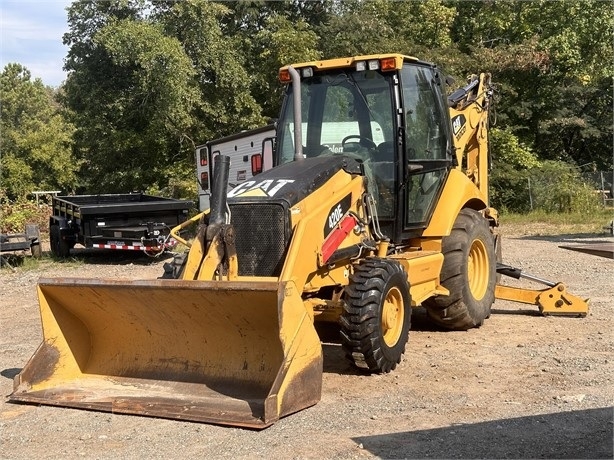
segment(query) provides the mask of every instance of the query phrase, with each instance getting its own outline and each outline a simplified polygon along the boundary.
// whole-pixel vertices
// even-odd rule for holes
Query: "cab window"
[[[431,69],[417,66],[405,66],[402,71],[404,109],[405,113],[406,151],[408,160],[433,159],[445,159],[447,154],[447,139],[445,127],[443,123],[444,118],[440,101],[434,88],[435,85]]]

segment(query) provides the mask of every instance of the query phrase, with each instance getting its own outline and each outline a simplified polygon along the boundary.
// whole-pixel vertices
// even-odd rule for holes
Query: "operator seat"
[[[378,194],[378,213],[380,217],[384,218],[393,216],[394,210],[394,194],[395,172],[394,149],[394,141],[385,141],[378,145],[371,158],[371,166],[373,175],[377,186]]]
[[[387,161],[394,162],[394,141],[384,141],[378,145],[374,155],[373,161],[376,162],[389,162]]]

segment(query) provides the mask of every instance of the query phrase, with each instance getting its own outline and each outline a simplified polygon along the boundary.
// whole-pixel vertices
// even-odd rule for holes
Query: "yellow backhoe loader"
[[[489,315],[495,296],[535,304],[545,314],[586,315],[588,303],[568,293],[564,285],[546,281],[546,290],[529,290],[496,285],[498,273],[521,277],[519,270],[499,264],[498,215],[488,202],[488,116],[493,92],[488,73],[471,77],[467,85],[445,97],[445,78],[435,66],[409,56],[386,54],[301,63],[280,69],[280,80],[288,86],[277,126],[275,166],[227,192],[229,157],[216,158],[210,209],[172,230],[176,239],[187,225],[199,225],[187,256],[169,270],[171,279],[133,281],[96,279],[42,279],[38,286],[44,341],[16,379],[10,400],[264,429],[282,417],[317,403],[321,394],[323,360],[321,343],[314,324],[320,321],[338,324],[345,355],[359,368],[368,373],[390,372],[400,362],[408,339],[412,307],[424,306],[433,322],[447,329],[462,330],[480,326]]]

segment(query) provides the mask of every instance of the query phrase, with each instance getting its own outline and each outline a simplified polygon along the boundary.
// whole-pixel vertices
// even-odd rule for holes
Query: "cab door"
[[[406,63],[400,73],[401,82],[404,142],[401,156],[404,160],[404,180],[402,189],[404,196],[404,218],[403,227],[405,231],[413,229],[425,228],[429,222],[453,161],[453,150],[449,119],[436,69],[430,66],[412,63]]]

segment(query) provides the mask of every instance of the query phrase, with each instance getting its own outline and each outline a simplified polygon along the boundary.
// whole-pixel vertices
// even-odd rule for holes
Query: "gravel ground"
[[[573,294],[591,298],[591,311],[586,318],[540,317],[533,307],[502,301],[495,302],[492,315],[481,328],[463,332],[444,332],[431,326],[420,309],[416,310],[404,361],[389,375],[360,376],[344,359],[338,342],[324,343],[323,399],[315,406],[283,419],[263,432],[193,423],[44,406],[24,405],[0,401],[0,458],[19,459],[48,458],[168,458],[176,456],[210,458],[613,458],[614,282],[612,260],[560,249],[562,243],[612,241],[600,236],[524,236],[504,231],[504,261],[539,277],[565,282]],[[70,276],[145,279],[160,276],[164,261],[126,253],[80,250],[75,252],[78,263],[41,262],[37,269],[17,268],[16,273],[4,268],[0,272],[0,390],[4,396],[12,392],[12,380],[42,341],[35,285],[40,276]],[[531,286],[530,282],[510,280],[509,284]]]

